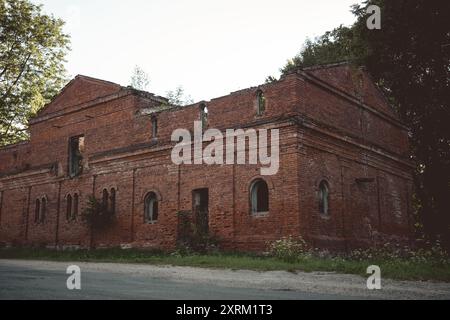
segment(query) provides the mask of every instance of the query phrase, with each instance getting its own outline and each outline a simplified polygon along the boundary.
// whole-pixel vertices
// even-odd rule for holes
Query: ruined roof
[[[398,117],[395,111],[389,103],[384,95],[365,68],[360,66],[357,66],[347,61],[342,62],[301,68],[299,68],[293,72],[301,71],[322,81],[358,99],[363,103],[367,104],[379,111],[391,117],[398,119]]]
[[[91,77],[82,75],[78,75],[73,79],[46,105],[38,113],[33,119],[60,112],[65,109],[82,105],[86,103],[100,98],[109,96],[123,91],[129,93],[137,95],[148,99],[157,100],[162,103],[167,103],[167,99],[145,91],[135,89],[131,87],[125,87],[112,82]]]

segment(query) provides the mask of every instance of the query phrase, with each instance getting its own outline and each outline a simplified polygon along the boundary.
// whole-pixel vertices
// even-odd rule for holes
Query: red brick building
[[[300,235],[315,245],[345,248],[374,243],[387,238],[408,239],[411,229],[412,164],[408,160],[408,130],[400,121],[365,71],[346,64],[340,64],[298,70],[282,77],[279,81],[235,92],[225,96],[184,107],[168,106],[165,98],[108,82],[78,75],[30,123],[31,140],[0,149],[0,243],[7,245],[29,245],[97,247],[126,245],[150,247],[174,248],[178,240],[179,212],[202,212],[206,215],[208,232],[218,237],[225,248],[249,250],[264,248],[267,241],[290,235]],[[171,134],[177,127],[192,130],[194,121],[201,120],[204,106],[208,109],[207,126],[224,131],[230,128],[278,128],[280,133],[280,168],[275,176],[260,176],[260,165],[174,165],[171,160]],[[114,214],[114,224],[104,230],[92,232],[81,216],[87,200],[93,194],[107,203]],[[254,199],[252,192],[259,192]]]

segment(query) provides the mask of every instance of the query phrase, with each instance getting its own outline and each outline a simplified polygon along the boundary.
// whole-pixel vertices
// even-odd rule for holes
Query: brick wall
[[[280,168],[276,176],[260,176],[260,165],[173,165],[170,156],[172,147],[171,134],[175,129],[184,128],[193,131],[193,122],[200,119],[199,103],[184,107],[170,107],[164,98],[100,80],[79,76],[66,86],[58,97],[30,121],[31,141],[0,149],[0,243],[12,245],[29,245],[95,247],[129,245],[154,248],[173,249],[177,242],[179,211],[193,211],[192,190],[209,188],[209,232],[220,238],[223,248],[245,250],[264,250],[267,242],[288,235],[301,235],[316,246],[342,249],[375,243],[389,239],[407,240],[411,233],[412,167],[406,157],[408,150],[407,131],[372,83],[364,71],[341,65],[294,72],[273,83],[243,90],[205,102],[208,108],[208,127],[224,131],[229,128],[280,129]],[[81,216],[87,200],[92,194],[101,199],[103,189],[116,191],[115,224],[105,230],[93,232]],[[269,212],[263,215],[251,215],[250,184],[261,177],[266,181],[269,191]],[[69,138],[78,135],[85,136],[82,175],[72,178],[68,177]],[[157,223],[146,223],[144,217],[144,198],[150,191],[158,195],[159,214]],[[330,208],[327,216],[319,213],[319,183],[324,180],[328,182],[330,194]],[[44,197],[47,202],[45,223],[34,222],[36,200]],[[79,196],[78,217],[67,219],[67,196]],[[263,115],[256,115],[258,89],[263,90],[266,101],[266,109]],[[158,119],[158,136],[152,137],[152,115]]]

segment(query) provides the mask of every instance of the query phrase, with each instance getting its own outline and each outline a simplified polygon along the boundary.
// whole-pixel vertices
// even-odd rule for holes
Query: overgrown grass
[[[392,259],[354,260],[343,257],[322,257],[311,255],[302,255],[292,261],[287,261],[279,258],[237,253],[194,254],[166,253],[155,251],[132,249],[125,250],[119,249],[78,250],[64,251],[58,251],[46,249],[15,249],[0,249],[0,259],[17,259],[77,262],[105,262],[128,263],[137,263],[157,265],[190,266],[195,267],[214,268],[243,269],[261,271],[286,270],[291,272],[300,271],[310,272],[315,271],[355,274],[365,276],[367,267],[371,265],[378,265],[381,269],[383,278],[388,278],[406,280],[430,280],[450,282],[450,264],[442,264],[430,261],[417,262],[399,258]]]

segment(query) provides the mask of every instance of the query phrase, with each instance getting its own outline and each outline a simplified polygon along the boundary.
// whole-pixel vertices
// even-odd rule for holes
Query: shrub
[[[432,262],[436,264],[446,265],[450,265],[450,257],[448,253],[442,246],[440,240],[436,240],[434,243],[428,242],[425,247],[411,252],[411,260],[415,262]]]
[[[178,227],[177,254],[207,253],[217,252],[219,249],[220,240],[216,235],[211,235],[201,222],[194,223],[192,221],[192,213],[189,211],[180,211],[178,214]],[[199,223],[201,227],[199,227]]]
[[[107,209],[105,205],[93,196],[89,196],[86,206],[82,213],[83,218],[92,229],[100,230],[109,227],[114,221],[114,213]]]
[[[310,252],[308,246],[301,236],[296,238],[289,236],[268,243],[268,252],[270,256],[276,257],[284,261],[291,262],[295,261],[302,257],[309,256]]]
[[[408,246],[403,246],[396,244],[386,243],[380,247],[375,247],[367,249],[356,249],[347,254],[345,258],[356,261],[373,260],[386,260],[390,261],[395,260],[403,260],[418,263],[428,263],[444,265],[450,264],[450,259],[448,254],[438,241],[432,243],[428,242],[426,246],[417,249],[413,249]]]

